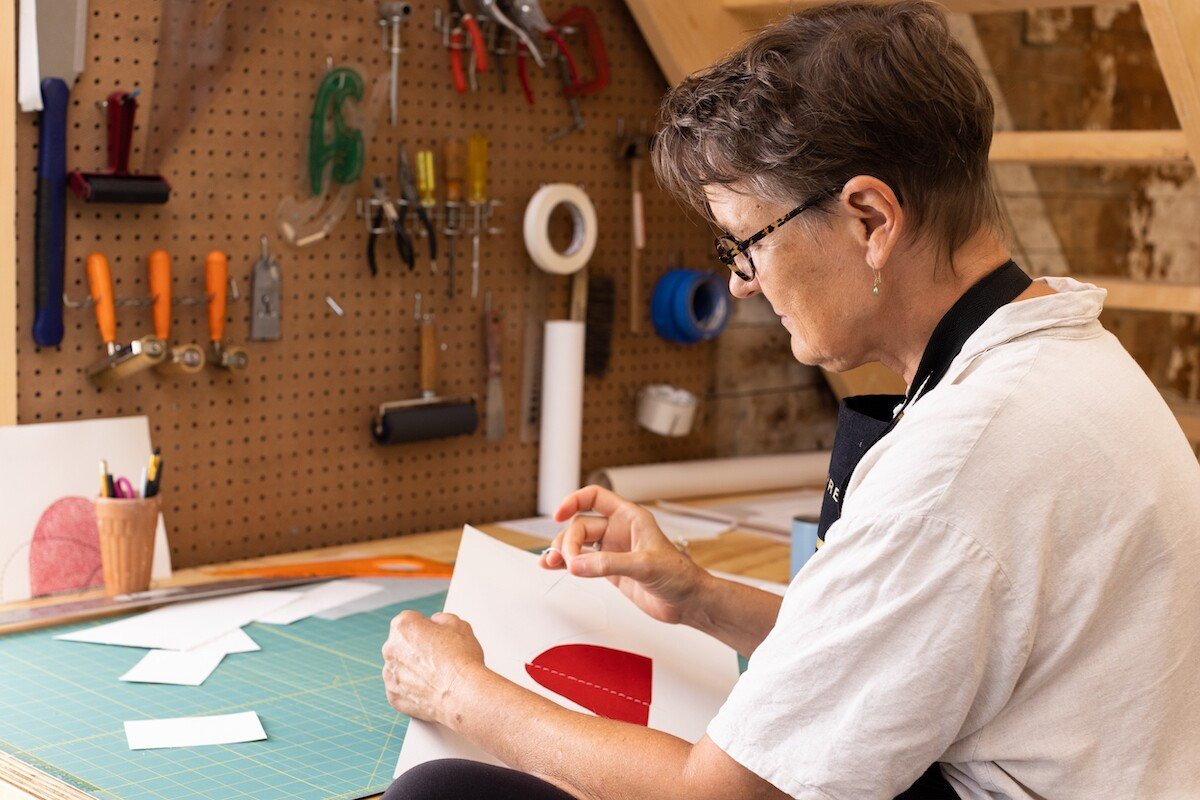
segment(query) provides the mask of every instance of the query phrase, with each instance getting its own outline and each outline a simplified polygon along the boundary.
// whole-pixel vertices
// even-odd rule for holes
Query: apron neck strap
[[[936,386],[947,372],[967,341],[997,310],[1011,302],[1031,285],[1032,279],[1011,259],[970,287],[941,319],[931,335],[904,403],[907,406]]]

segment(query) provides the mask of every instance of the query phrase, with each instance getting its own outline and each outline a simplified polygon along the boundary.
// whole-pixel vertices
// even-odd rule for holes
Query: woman
[[[673,88],[665,100],[653,156],[660,182],[724,229],[716,244],[737,298],[763,292],[789,333],[797,360],[841,371],[876,359],[906,377],[907,396],[855,399],[843,405],[822,520],[825,542],[781,599],[712,577],[672,548],[645,510],[592,486],[565,498],[556,519],[571,520],[542,561],[543,567],[611,580],[648,615],[701,629],[753,658],[703,739],[694,745],[655,731],[568,711],[487,671],[468,623],[449,615],[400,614],[385,647],[388,699],[399,711],[449,726],[517,769],[505,770],[464,762],[432,762],[397,779],[387,798],[922,798],[1200,798],[1200,635],[1200,469],[1171,413],[1143,373],[1098,322],[1104,291],[1067,279],[1030,280],[1009,258],[987,167],[994,108],[980,75],[931,4],[833,6],[802,13],[764,31],[727,60]]]

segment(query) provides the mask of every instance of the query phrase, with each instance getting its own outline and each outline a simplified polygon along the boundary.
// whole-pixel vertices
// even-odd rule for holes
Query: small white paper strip
[[[169,650],[190,650],[221,637],[298,598],[300,592],[278,591],[262,591],[166,606],[147,613],[82,630],[58,635],[53,638],[68,641]]]
[[[195,686],[202,684],[224,659],[225,653],[218,651],[206,651],[202,648],[196,651],[182,651],[152,650],[130,670],[120,677],[121,681],[141,683],[150,683]]]
[[[43,107],[40,89],[40,75],[39,52],[37,29],[37,0],[20,0],[18,24],[19,53],[18,76],[18,101],[22,111],[29,112],[41,111]]]
[[[132,750],[226,744],[264,740],[267,736],[256,713],[251,711],[224,715],[127,721],[124,725],[129,747]]]
[[[357,582],[352,580],[335,580],[304,592],[301,596],[286,605],[259,616],[256,621],[269,624],[287,625],[321,612],[381,591],[379,586]]]

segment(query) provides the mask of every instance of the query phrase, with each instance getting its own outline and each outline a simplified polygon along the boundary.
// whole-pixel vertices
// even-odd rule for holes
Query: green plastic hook
[[[344,66],[328,71],[318,89],[311,118],[308,160],[308,169],[312,193],[315,197],[323,192],[325,165],[332,163],[331,177],[336,183],[347,184],[358,180],[364,164],[365,146],[361,132],[346,125],[343,115],[343,106],[347,99],[361,101],[364,93],[364,79],[354,70]],[[332,119],[332,141],[326,141],[326,119]]]

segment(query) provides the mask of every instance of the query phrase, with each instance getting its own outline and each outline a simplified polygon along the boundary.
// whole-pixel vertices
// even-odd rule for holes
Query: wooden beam
[[[950,12],[984,13],[1025,11],[1046,8],[1125,5],[1129,0],[940,0],[940,5]],[[763,19],[775,18],[790,12],[828,4],[831,0],[722,0],[723,7],[741,16]],[[893,2],[895,0],[872,0],[881,3]]]
[[[1086,131],[999,131],[994,134],[990,158],[992,162],[1063,164],[1143,165],[1174,163],[1186,163],[1188,159],[1188,143],[1183,132],[1170,130]]]
[[[1186,136],[1193,163],[1200,170],[1200,4],[1194,0],[1140,0],[1143,21],[1148,31],[1181,127]]]
[[[16,183],[16,93],[12,90],[16,83],[15,3],[0,3],[0,85],[6,89],[0,102],[0,425],[15,424],[17,420],[16,297],[16,229],[15,225]]]
[[[1200,285],[1169,284],[1128,279],[1109,276],[1073,275],[1078,281],[1094,284],[1109,291],[1105,303],[1106,308],[1174,313],[1200,314]]]
[[[674,86],[689,74],[714,63],[748,36],[758,25],[739,18],[716,2],[698,2],[694,0],[625,0],[668,82]]]

